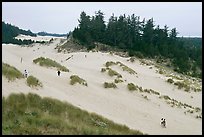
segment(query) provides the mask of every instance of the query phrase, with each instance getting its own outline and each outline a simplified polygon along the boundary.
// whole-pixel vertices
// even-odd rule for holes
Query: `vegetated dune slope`
[[[195,114],[187,113],[183,113],[189,109],[174,107],[158,96],[166,95],[176,100],[190,105],[194,107],[198,107],[202,109],[202,92],[186,92],[182,89],[178,90],[179,89],[175,86],[166,82],[166,77],[160,74],[156,73],[156,69],[153,65],[151,70],[149,66],[141,65],[139,60],[137,60],[133,63],[126,60],[130,59],[107,53],[95,52],[89,52],[59,53],[55,50],[56,45],[60,43],[60,38],[54,38],[53,44],[45,45],[36,44],[31,47],[23,47],[11,44],[2,44],[2,62],[7,63],[14,66],[22,72],[27,69],[30,75],[37,77],[43,83],[43,88],[33,89],[27,86],[24,79],[17,80],[13,82],[9,82],[6,78],[2,76],[2,96],[7,96],[11,93],[16,93],[20,92],[27,93],[29,92],[36,93],[42,96],[50,97],[69,102],[70,103],[82,109],[84,109],[90,112],[94,112],[118,123],[127,125],[130,129],[136,129],[148,134],[202,134],[202,119],[195,118]],[[104,88],[103,83],[106,82],[114,82],[115,77],[110,77],[107,72],[101,72],[101,68],[105,68],[104,64],[108,61],[120,62],[131,68],[137,72],[138,74],[132,75],[125,71],[117,64],[109,67],[122,75],[122,79],[124,82],[116,84],[117,88],[116,89],[108,88]],[[56,69],[43,67],[33,63],[33,60],[41,56],[50,58],[67,67],[71,72],[62,72],[60,77],[57,76]],[[152,89],[160,93],[160,95],[151,94],[144,92],[134,91],[132,92],[128,90],[127,85],[129,83],[133,83],[136,85],[140,86],[144,89]],[[70,76],[75,74],[87,81],[88,85],[87,87],[79,84],[74,85],[70,85]],[[161,128],[160,121],[162,117],[166,119],[167,124],[167,128]],[[65,59],[73,55],[73,57],[68,60]],[[21,56],[23,60],[21,64]],[[143,98],[147,95],[147,99]]]

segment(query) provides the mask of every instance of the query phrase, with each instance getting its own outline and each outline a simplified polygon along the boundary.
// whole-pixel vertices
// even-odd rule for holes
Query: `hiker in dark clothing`
[[[60,71],[58,69],[57,73],[59,77],[60,75]]]

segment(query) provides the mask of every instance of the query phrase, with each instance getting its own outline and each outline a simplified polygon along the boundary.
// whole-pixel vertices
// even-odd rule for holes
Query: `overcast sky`
[[[67,33],[75,28],[78,24],[78,20],[82,11],[85,11],[88,15],[93,16],[95,15],[95,11],[101,10],[105,15],[105,21],[108,21],[113,12],[116,17],[123,14],[130,15],[135,14],[136,16],[140,16],[140,19],[149,19],[153,17],[156,25],[160,25],[160,28],[163,28],[165,24],[171,29],[176,27],[178,32],[179,32],[178,36],[202,36],[202,2],[57,2],[2,2],[2,21],[12,24],[26,30],[30,29],[33,33],[34,32],[44,31],[52,33]]]

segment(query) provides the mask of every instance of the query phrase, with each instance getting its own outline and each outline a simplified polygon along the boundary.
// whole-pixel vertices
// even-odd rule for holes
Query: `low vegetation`
[[[144,133],[138,131],[129,129],[128,127],[114,123],[114,122],[93,113],[89,113],[74,106],[65,102],[62,102],[58,100],[46,97],[42,98],[36,94],[29,93],[28,95],[22,94],[11,94],[8,98],[2,97],[2,134],[5,135],[65,135],[96,135],[103,134],[101,135],[124,134],[140,135]]]
[[[53,67],[57,68],[57,69],[62,71],[69,72],[69,68],[68,70],[65,66],[63,66],[57,62],[48,58],[40,57],[38,58],[33,60],[34,63],[37,64],[39,63],[40,66]]]
[[[104,64],[106,65],[104,66],[109,67],[113,65],[116,65],[116,63],[112,61],[109,61]]]
[[[136,86],[132,83],[128,83],[127,88],[131,91],[137,90],[137,86]]]
[[[123,71],[126,71],[131,74],[138,74],[132,69],[120,62],[116,62],[116,64],[118,64],[122,67]]]
[[[73,85],[77,83],[81,84],[85,86],[88,86],[87,82],[83,79],[76,75],[71,75],[73,76],[70,76],[71,81],[70,82],[71,85]]]
[[[108,75],[112,77],[113,76],[117,76],[118,78],[122,78],[122,75],[115,71],[111,69],[108,70]]]
[[[174,83],[173,79],[170,78],[166,80],[168,81],[166,82],[170,83]]]
[[[17,79],[23,78],[23,75],[19,70],[12,66],[6,63],[3,63],[2,61],[2,75],[6,77],[9,81],[13,81]]]
[[[35,77],[31,75],[31,76],[28,77],[26,81],[28,86],[31,87],[42,87],[43,86],[41,82]]]
[[[104,88],[117,88],[117,87],[115,83],[112,83],[104,82]]]
[[[122,83],[124,81],[121,79],[117,78],[113,81],[116,83]]]

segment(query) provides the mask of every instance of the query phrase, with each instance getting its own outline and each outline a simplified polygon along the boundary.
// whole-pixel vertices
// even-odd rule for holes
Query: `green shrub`
[[[69,72],[69,68],[68,70],[65,66],[63,66],[57,62],[48,58],[40,57],[38,58],[33,60],[33,61],[36,65],[38,62],[40,66],[53,67],[57,68],[57,69],[65,72]]]
[[[164,100],[171,100],[171,98],[169,96],[165,95],[159,97],[166,99]]]
[[[123,71],[126,71],[131,74],[137,74],[135,71],[122,63],[118,61],[118,62],[115,63],[121,66],[119,67],[122,67]]]
[[[2,62],[2,75],[3,75],[10,81],[15,81],[13,80],[23,78],[23,74],[17,69],[15,67],[11,66],[8,64]]]
[[[29,75],[26,81],[28,86],[31,87],[42,87],[42,84],[38,79],[31,75],[30,77]]]
[[[137,74],[134,70],[126,66],[124,66],[122,67],[123,71],[126,71],[130,73],[131,74]]]
[[[122,75],[121,75],[117,72],[111,69],[109,69],[108,74],[108,75],[112,77],[113,76],[117,76],[118,78],[122,78]]]
[[[151,89],[150,88],[150,92],[157,95],[160,95],[160,93]]]
[[[102,68],[101,71],[101,72],[105,72],[106,70],[106,68]]]
[[[111,65],[116,65],[116,63],[112,61],[107,61],[109,62],[106,62],[105,66],[108,67],[113,66]]]
[[[166,81],[169,83],[173,83],[174,82],[173,79],[170,78]]]
[[[117,88],[116,84],[114,83],[112,83],[104,82],[104,87],[107,88]]]
[[[116,83],[120,83],[124,81],[120,79],[119,79],[115,79],[114,82]]]
[[[159,70],[159,74],[163,74],[165,73],[161,70]]]
[[[132,83],[128,83],[127,87],[130,91],[137,90],[137,87]]]
[[[70,76],[71,81],[70,82],[71,85],[74,85],[76,83],[82,84],[83,85],[88,86],[87,82],[83,79],[76,75],[71,75],[73,76]]]

